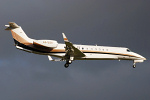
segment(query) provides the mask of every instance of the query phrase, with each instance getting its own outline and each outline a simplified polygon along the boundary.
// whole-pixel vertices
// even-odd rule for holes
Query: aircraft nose
[[[146,60],[145,56],[144,58],[143,56],[143,60]]]
[[[139,56],[142,60],[146,60],[146,58],[140,55]]]
[[[136,56],[142,60],[146,60],[146,58],[139,54],[135,53],[134,53]]]

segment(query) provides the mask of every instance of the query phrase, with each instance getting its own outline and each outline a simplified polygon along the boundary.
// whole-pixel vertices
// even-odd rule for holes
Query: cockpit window
[[[127,52],[131,52],[131,50],[129,49],[127,49]]]

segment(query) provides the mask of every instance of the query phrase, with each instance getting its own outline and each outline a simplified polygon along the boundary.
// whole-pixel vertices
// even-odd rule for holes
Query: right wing
[[[66,55],[64,56],[68,56],[79,57],[85,57],[85,54],[77,48],[70,42],[68,40],[64,33],[62,33],[64,40],[64,41],[66,45]]]

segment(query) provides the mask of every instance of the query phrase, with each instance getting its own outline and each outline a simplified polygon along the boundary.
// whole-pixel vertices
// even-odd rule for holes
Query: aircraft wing
[[[79,57],[85,57],[85,54],[77,48],[70,42],[68,40],[64,33],[62,33],[64,40],[64,41],[66,45],[66,55],[64,56],[68,56]]]

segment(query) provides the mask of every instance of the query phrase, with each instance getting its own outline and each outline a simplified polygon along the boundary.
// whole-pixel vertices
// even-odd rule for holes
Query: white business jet
[[[133,68],[137,67],[136,66],[136,63],[141,62],[142,62],[147,59],[138,54],[133,52],[127,48],[121,47],[110,47],[106,46],[82,45],[72,44],[67,38],[64,33],[62,33],[64,40],[65,44],[59,43],[57,41],[53,40],[37,40],[29,38],[22,29],[22,28],[15,23],[13,22],[9,22],[9,25],[5,25],[7,28],[4,30],[10,30],[12,34],[15,44],[16,48],[18,49],[32,53],[44,55],[48,55],[49,60],[52,61],[66,61],[65,66],[67,69],[72,62],[72,61],[77,60],[120,60],[133,60]],[[58,59],[60,60],[56,59],[53,60],[51,56],[56,57],[60,58]]]

